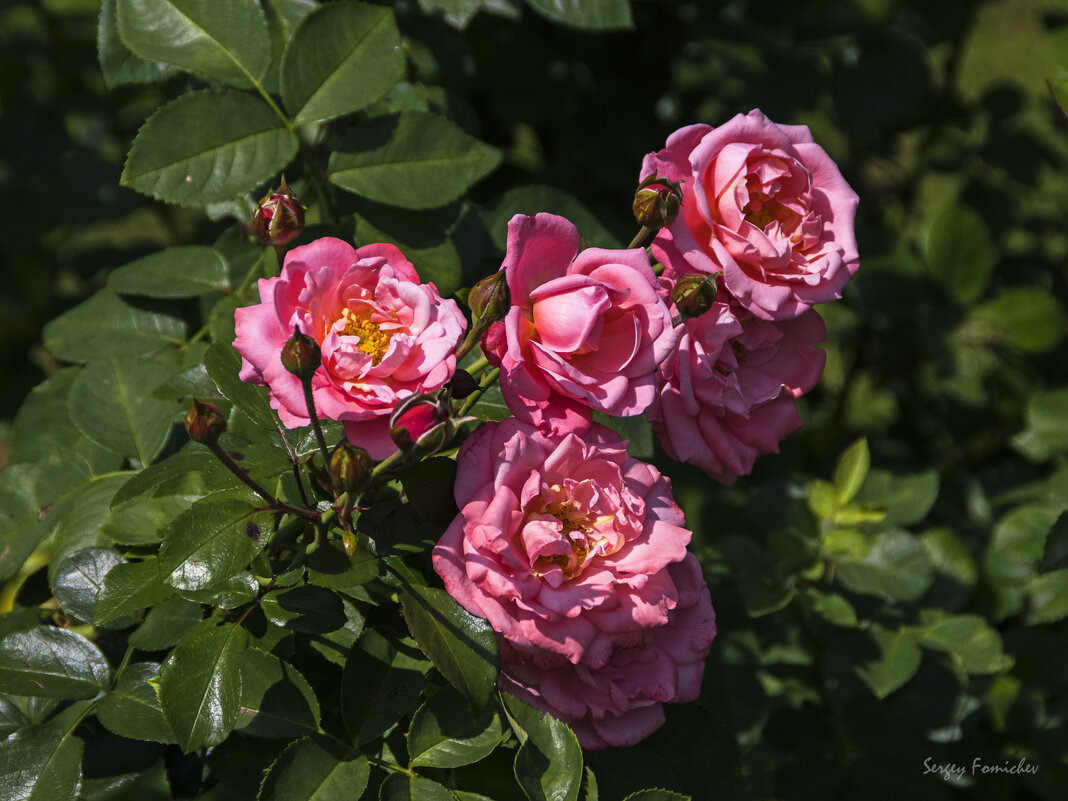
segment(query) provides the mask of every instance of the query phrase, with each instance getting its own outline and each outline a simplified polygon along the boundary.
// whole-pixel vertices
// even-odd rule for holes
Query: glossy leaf
[[[502,733],[501,723],[496,710],[489,706],[473,718],[464,697],[451,688],[444,688],[431,697],[413,716],[407,739],[407,745],[411,768],[426,767],[452,768],[476,762],[490,754],[501,741]]]
[[[179,452],[143,469],[126,481],[115,494],[112,504],[117,512],[119,506],[147,494],[162,490],[173,482],[191,474],[198,475],[208,486],[239,486],[238,480],[217,459],[206,446],[196,443],[187,443]]]
[[[379,801],[454,801],[454,796],[446,787],[430,779],[414,775],[393,774],[384,781],[379,792]]]
[[[527,0],[530,6],[541,14],[556,22],[580,28],[595,30],[626,29],[633,27],[629,0]]]
[[[203,619],[203,610],[201,605],[179,597],[173,597],[155,605],[148,613],[142,623],[129,637],[130,644],[143,651],[163,650],[176,644],[187,631]]]
[[[425,672],[428,665],[400,652],[375,631],[367,629],[352,649],[342,677],[341,710],[346,728],[357,745],[369,742],[388,730],[413,707],[426,681]]]
[[[117,0],[118,30],[124,44],[143,59],[170,64],[209,80],[240,87],[250,87],[263,77],[269,63],[270,46],[265,16],[259,4],[253,0],[230,0],[222,4],[215,0]]]
[[[114,689],[101,699],[95,709],[96,716],[109,731],[126,738],[164,743],[175,743],[175,738],[164,718],[156,691],[150,682],[158,676],[160,665],[152,662],[135,662],[126,666],[119,675]]]
[[[160,298],[177,298],[192,297],[217,291],[226,292],[229,288],[228,264],[219,252],[210,247],[189,245],[162,250],[118,268],[109,274],[108,283],[116,292]]]
[[[207,622],[185,634],[160,668],[158,695],[163,714],[178,743],[186,753],[202,747],[219,744],[227,737],[237,721],[241,696],[240,661],[248,642],[247,632],[239,626]]]
[[[177,74],[177,69],[173,66],[145,60],[131,52],[119,37],[116,7],[117,0],[103,0],[100,14],[97,37],[98,58],[106,86],[110,89],[121,85],[150,83],[162,81]]]
[[[495,168],[501,159],[499,151],[470,136],[449,120],[425,112],[407,111],[366,121],[351,132],[351,142],[359,143],[359,149],[332,153],[328,168],[330,182],[372,200],[406,208],[423,209],[441,206],[458,198],[473,184]]]
[[[509,694],[502,692],[501,697],[513,727],[521,743],[515,757],[514,766],[516,779],[529,801],[577,801],[583,774],[582,751],[574,734],[564,723]]]
[[[239,376],[242,362],[241,357],[229,342],[216,342],[206,352],[204,361],[209,376],[215,383],[223,397],[230,401],[236,406],[258,426],[267,431],[272,430],[277,419],[276,413],[271,408],[265,388],[241,380]]]
[[[194,591],[208,589],[220,584],[244,569],[269,538],[274,526],[274,513],[248,503],[246,492],[216,494],[198,501],[163,530],[163,542],[159,554],[159,569],[164,581],[179,590]]]
[[[117,563],[102,578],[99,590],[95,597],[95,605],[92,618],[96,625],[105,625],[133,612],[153,606],[173,595],[173,589],[162,582],[155,558],[137,562]]]
[[[160,542],[160,530],[204,495],[204,491],[194,491],[191,487],[189,492],[142,497],[113,505],[107,519],[101,529],[101,533],[113,542],[125,545],[152,545]],[[186,474],[193,485],[195,474]],[[120,493],[126,484],[119,488]]]
[[[242,696],[236,729],[251,736],[286,739],[315,734],[319,727],[320,711],[314,690],[296,668],[272,654],[251,647],[245,651],[241,661]]]
[[[295,136],[261,99],[233,90],[204,90],[185,94],[157,110],[142,126],[129,152],[121,179],[121,184],[166,202],[188,205],[201,205],[228,200],[250,191],[284,168],[296,153],[297,141]]]
[[[409,585],[401,595],[401,605],[412,635],[443,676],[473,704],[480,708],[487,704],[496,687],[499,671],[498,645],[495,633],[486,621],[472,615],[464,609],[444,590]]]
[[[171,375],[171,370],[161,363],[145,359],[134,361],[113,356],[104,361],[90,362],[75,380],[68,403],[70,416],[77,427],[93,441],[130,459],[136,459],[143,465],[150,464],[164,446],[176,416],[174,404],[156,400],[150,396],[151,391]]]
[[[326,120],[360,110],[383,95],[403,76],[405,60],[401,48],[401,40],[392,9],[349,0],[322,7],[306,17],[294,34],[285,52],[281,68],[282,98],[296,125]]]
[[[4,740],[0,740],[0,797],[7,801],[76,801],[83,782],[81,772],[83,741],[79,738],[65,734],[61,728],[50,726],[36,726],[19,731]]]
[[[261,606],[267,618],[277,625],[291,630],[317,634],[327,633],[341,628],[345,623],[342,601],[335,591],[318,586],[312,585],[302,585],[278,592],[271,593],[262,600]]]
[[[327,737],[314,736],[291,743],[274,763],[266,774],[257,801],[332,801],[339,798],[361,798],[371,773],[367,759],[354,753],[347,753]]]
[[[179,320],[164,314],[142,310],[124,302],[110,287],[99,291],[84,302],[47,324],[44,330],[44,345],[56,358],[73,362],[84,362],[113,356],[119,358],[132,358],[147,355],[167,346],[183,343],[186,336],[186,325]]]
[[[49,626],[42,626],[29,630],[12,633],[0,640],[0,693],[73,699],[90,698],[107,685],[110,675],[110,669],[104,656],[97,647],[83,636],[73,631]]]
[[[72,617],[85,622],[94,622],[96,618],[95,610],[99,593],[108,572],[124,562],[123,557],[113,550],[100,548],[88,548],[70,554],[59,563],[53,578],[53,593],[67,614]]]

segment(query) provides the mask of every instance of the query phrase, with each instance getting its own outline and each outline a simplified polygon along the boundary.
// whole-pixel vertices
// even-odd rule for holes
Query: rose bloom
[[[683,181],[684,202],[676,220],[656,234],[651,252],[676,277],[693,272],[712,274],[722,271],[725,288],[751,312],[764,319],[784,319],[796,316],[812,305],[841,297],[842,290],[859,265],[853,225],[858,198],[824,150],[814,143],[807,126],[778,125],[756,110],[737,116],[722,126],[694,125],[680,129],[668,137],[666,149],[645,156],[641,178],[656,172],[662,177]]]
[[[415,393],[440,388],[451,378],[455,368],[455,349],[467,324],[455,301],[442,299],[433,283],[424,284],[399,249],[389,244],[370,244],[357,249],[337,238],[322,238],[287,253],[280,277],[259,280],[260,304],[235,310],[236,348],[242,356],[241,380],[269,385],[271,403],[287,428],[310,424],[300,379],[283,368],[279,354],[295,327],[315,340],[322,350],[322,364],[311,379],[317,415],[343,422],[347,438],[379,460],[397,449],[389,437],[389,415],[397,402]]]
[[[658,398],[648,415],[664,449],[673,459],[693,463],[727,485],[738,477],[749,473],[758,454],[778,451],[779,442],[801,425],[794,400],[817,384],[825,365],[826,353],[817,347],[826,334],[823,320],[811,309],[790,320],[766,321],[745,310],[734,300],[717,300],[709,311],[678,326],[678,347],[661,366],[658,375]]]
[[[628,456],[625,443],[599,425],[583,435],[546,436],[529,423],[511,418],[479,428],[460,448],[455,494],[460,511],[433,551],[433,564],[450,594],[471,613],[486,618],[497,633],[501,648],[501,687],[571,725],[584,749],[635,744],[665,722],[661,703],[694,700],[699,694],[705,656],[716,632],[715,617],[698,562],[686,549],[691,533],[671,495],[669,480],[651,466]]]
[[[547,434],[588,428],[594,409],[618,416],[639,415],[654,399],[655,370],[674,345],[675,337],[666,305],[656,291],[657,280],[643,249],[615,250],[588,248],[579,252],[581,238],[574,224],[559,216],[542,213],[532,217],[517,214],[509,223],[504,271],[513,304],[502,322],[496,323],[483,341],[489,357],[501,366],[500,383],[505,401],[516,416],[541,427]]]

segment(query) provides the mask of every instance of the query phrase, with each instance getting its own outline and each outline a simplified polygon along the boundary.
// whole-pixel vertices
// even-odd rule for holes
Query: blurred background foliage
[[[495,0],[399,0],[394,4],[409,51],[409,89],[505,154],[504,165],[474,189],[473,199],[508,216],[518,210],[501,193],[520,185],[544,185],[547,210],[560,189],[585,206],[579,226],[600,245],[627,242],[634,229],[628,208],[642,157],[684,123],[718,123],[757,106],[778,122],[807,124],[859,194],[860,270],[841,303],[821,309],[828,324],[827,370],[819,389],[801,401],[806,427],[732,488],[715,486],[702,474],[662,459],[690,521],[719,616],[720,636],[712,650],[701,704],[669,709],[669,726],[636,749],[591,755],[603,798],[622,798],[651,770],[697,798],[1060,799],[1068,783],[1068,394],[1064,307],[1068,274],[1068,122],[1048,93],[1046,78],[1068,77],[1068,3],[1063,0],[814,0],[786,4],[769,0],[635,0],[633,30],[592,33],[556,25],[521,4]],[[95,57],[99,0],[9,0],[0,11],[0,189],[3,239],[0,308],[0,420],[9,422],[31,388],[59,367],[40,345],[43,324],[98,290],[112,268],[168,245],[211,242],[227,227],[198,211],[153,202],[118,185],[123,159],[144,117],[189,86],[188,77],[107,91]],[[1038,765],[1036,774],[939,776],[924,764],[970,766],[977,757],[986,765]],[[464,264],[463,284],[499,265],[499,252]]]

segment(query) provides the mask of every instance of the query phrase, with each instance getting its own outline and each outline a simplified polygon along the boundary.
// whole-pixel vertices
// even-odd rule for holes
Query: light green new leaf
[[[943,617],[917,631],[920,643],[934,650],[950,653],[958,657],[968,673],[981,674],[995,673],[1005,667],[1007,658],[1003,653],[1001,635],[989,626],[983,617],[975,615],[956,615]]]
[[[1054,622],[1068,616],[1068,569],[1061,569],[1037,576],[1028,583],[1027,590],[1029,601],[1028,622],[1034,624]]]
[[[598,30],[628,29],[633,27],[629,0],[527,0],[528,4],[535,10],[551,20],[581,29]]]
[[[257,801],[331,801],[344,798],[359,799],[366,788],[371,769],[367,759],[354,753],[347,753],[327,737],[314,736],[291,743],[271,766],[264,778]]]
[[[443,676],[473,704],[480,708],[487,704],[497,684],[499,669],[498,645],[495,633],[486,621],[472,615],[464,609],[445,590],[408,585],[400,596],[402,609],[412,635]]]
[[[108,277],[108,283],[116,292],[160,298],[175,298],[194,297],[216,291],[226,292],[229,288],[228,265],[223,256],[211,247],[193,245],[168,248],[137,260],[116,269]]]
[[[264,12],[255,0],[117,0],[118,31],[124,45],[145,60],[173,65],[208,80],[244,88],[251,88],[264,76],[270,61],[270,41]]]
[[[833,480],[836,492],[838,503],[843,506],[849,503],[856,495],[863,483],[870,467],[870,455],[866,438],[861,438],[851,445],[841,456],[836,467]]]
[[[1057,389],[1052,391],[1036,392],[1030,395],[1025,416],[1027,428],[1013,439],[1013,446],[1026,457],[1035,461],[1042,461],[1068,449],[1068,389]]]
[[[529,801],[577,801],[583,774],[582,751],[574,734],[566,724],[507,693],[502,693],[501,698],[515,732],[521,743],[514,760],[514,768],[516,779]]]
[[[138,84],[158,82],[177,74],[176,68],[165,64],[147,61],[132,53],[119,37],[117,26],[116,0],[103,0],[101,8],[97,34],[98,57],[105,84],[110,89],[126,84]]]
[[[304,19],[286,48],[281,67],[281,84],[283,101],[297,125],[330,119],[362,109],[386,93],[404,75],[404,57],[401,51],[401,40],[392,9],[349,0],[320,7]]]
[[[110,669],[106,659],[97,646],[75,631],[48,626],[41,626],[30,630],[14,632],[0,640],[0,693],[73,699],[90,698],[107,685],[110,675]]]
[[[202,747],[216,745],[225,740],[237,722],[241,696],[240,660],[248,644],[248,633],[241,627],[208,621],[186,633],[162,665],[159,676],[159,701],[165,718],[179,744],[186,753]]]
[[[424,767],[455,768],[476,762],[489,755],[501,741],[502,731],[500,719],[495,709],[488,706],[473,719],[464,697],[451,688],[444,688],[431,697],[413,716],[407,741],[411,768]]]
[[[160,669],[160,664],[148,662],[138,662],[127,665],[118,676],[116,687],[101,700],[94,711],[101,723],[110,731],[125,738],[163,743],[174,743],[175,739],[165,719],[155,690],[149,681],[157,677]]]
[[[165,314],[141,310],[126,303],[110,288],[104,288],[82,303],[47,324],[44,329],[44,345],[58,359],[74,362],[85,362],[113,356],[121,358],[134,358],[152,353],[168,345],[182,344],[186,339],[186,325],[181,321]]]
[[[338,186],[375,201],[408,208],[423,209],[441,206],[459,198],[470,186],[493,170],[501,160],[500,152],[465,133],[460,127],[444,118],[418,110],[370,119],[352,131],[348,141],[359,144],[359,150],[332,153],[328,166],[329,180]]]
[[[163,448],[175,421],[176,409],[174,404],[154,399],[149,393],[172,375],[172,371],[161,363],[146,359],[136,360],[120,359],[113,356],[101,361],[90,362],[76,378],[68,399],[68,410],[71,419],[82,433],[102,446],[131,459],[136,459],[143,465],[149,465]]]
[[[872,542],[871,549],[865,557],[857,560],[843,559],[837,563],[837,577],[853,591],[876,595],[892,601],[913,601],[921,597],[933,581],[934,567],[927,551],[917,538],[900,529],[892,529],[878,534]]]
[[[0,797],[6,801],[76,801],[82,784],[81,770],[83,743],[80,738],[65,734],[61,727],[41,726],[30,727],[17,732],[5,740],[0,740]]]
[[[919,669],[922,659],[922,653],[914,638],[873,625],[869,632],[879,652],[878,657],[856,665],[853,670],[871,689],[878,698],[882,699],[906,683]]]
[[[245,568],[265,544],[273,530],[274,516],[272,512],[258,508],[247,501],[247,492],[239,491],[235,493],[219,493],[199,500],[162,531],[163,541],[159,554],[159,570],[164,581],[179,590],[196,591],[218,586]]]
[[[295,135],[263,101],[246,93],[230,90],[204,90],[185,94],[157,110],[143,125],[132,145],[121,178],[121,184],[166,202],[195,206],[228,200],[250,191],[283,169],[295,155],[298,145]]]

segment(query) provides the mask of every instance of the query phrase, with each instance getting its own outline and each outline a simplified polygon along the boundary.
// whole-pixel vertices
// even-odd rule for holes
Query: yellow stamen
[[[345,322],[345,327],[342,333],[349,336],[359,336],[358,348],[372,357],[372,364],[378,365],[387,352],[391,334],[380,330],[379,326],[368,317],[358,317],[346,306],[342,311]]]

